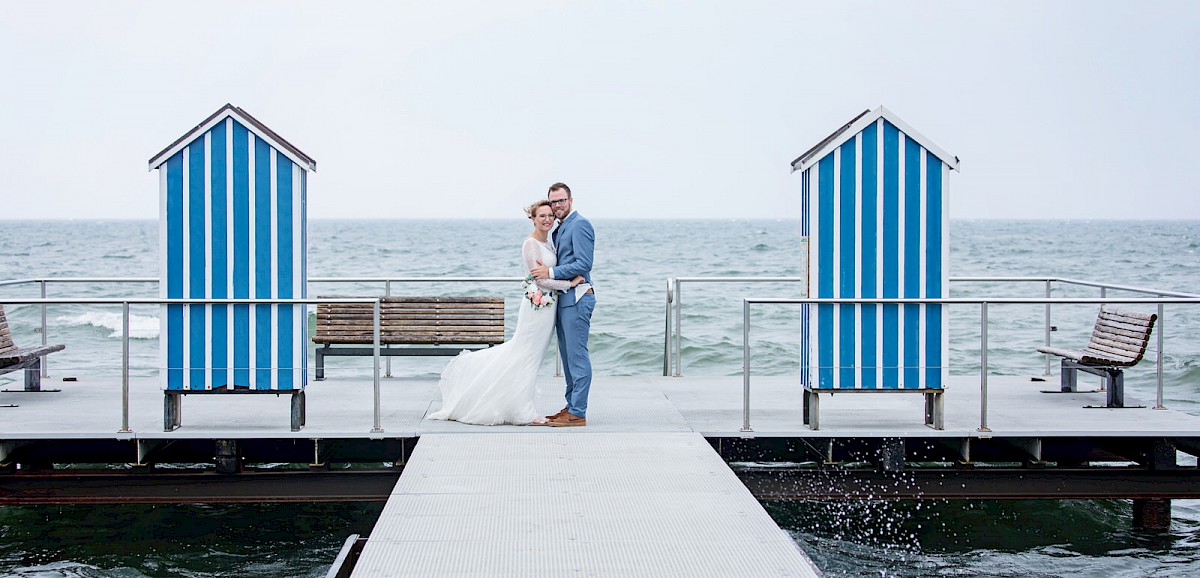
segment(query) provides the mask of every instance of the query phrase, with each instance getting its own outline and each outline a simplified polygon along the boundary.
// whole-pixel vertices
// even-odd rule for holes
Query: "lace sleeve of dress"
[[[541,255],[540,245],[534,238],[527,238],[522,247],[522,255],[526,270],[526,274],[531,269],[537,266]],[[542,289],[564,291],[570,288],[570,280],[556,280],[547,279],[535,281]]]

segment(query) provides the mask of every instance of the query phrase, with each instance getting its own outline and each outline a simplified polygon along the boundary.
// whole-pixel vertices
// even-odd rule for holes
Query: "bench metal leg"
[[[315,353],[315,380],[325,380],[324,369],[324,360],[325,356],[323,348],[316,348]]]
[[[1107,407],[1112,408],[1124,408],[1123,389],[1123,370],[1119,369],[1107,369],[1105,378],[1108,386],[1107,391]]]
[[[36,357],[25,371],[24,390],[28,392],[41,392],[41,373],[42,361],[41,357]]]
[[[164,431],[169,432],[179,428],[181,424],[181,401],[182,395],[174,394],[164,393]]]
[[[1068,359],[1063,359],[1061,363],[1060,373],[1061,387],[1061,392],[1077,392],[1077,369],[1068,363]]]
[[[302,390],[291,394],[291,431],[296,432],[301,430],[305,424],[305,417],[306,407],[305,392]]]

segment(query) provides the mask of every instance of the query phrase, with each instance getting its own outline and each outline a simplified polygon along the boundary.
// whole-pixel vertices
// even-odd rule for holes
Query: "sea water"
[[[829,576],[1200,576],[1200,502],[1175,500],[1170,532],[1151,536],[1131,531],[1131,507],[1126,501],[766,502],[767,509]],[[368,534],[383,504],[160,505],[0,507],[0,575],[48,577],[235,576],[323,576],[347,534]],[[679,277],[731,276],[792,277],[801,273],[799,225],[793,220],[598,220],[595,274],[598,301],[590,346],[598,375],[662,375],[667,279]],[[951,221],[951,276],[1050,276],[1191,292],[1200,291],[1200,221],[960,221]],[[312,221],[309,225],[309,277],[522,277],[518,251],[529,222],[517,220]],[[0,280],[40,277],[158,277],[157,223],[150,221],[0,221]],[[798,289],[795,283],[688,283],[683,286],[682,365],[684,375],[735,375],[741,372],[742,297],[791,297]],[[121,316],[118,306],[64,305],[47,309],[49,340],[69,347],[49,358],[52,376],[120,374]],[[1164,402],[1168,407],[1200,415],[1200,308],[1167,305],[1164,323]],[[1011,305],[990,308],[988,368],[993,375],[1042,375],[1046,361],[1033,350],[1043,341],[1043,305]],[[753,373],[787,375],[798,372],[798,307],[764,305],[751,312]],[[980,323],[977,305],[951,308],[951,372],[963,375],[979,374]],[[131,369],[136,376],[153,376],[159,359],[157,307],[134,306],[131,318]],[[511,335],[519,283],[472,286],[445,283],[393,284],[392,294],[506,294]],[[1096,306],[1063,306],[1053,309],[1054,343],[1067,346],[1086,341]],[[51,283],[48,297],[158,296],[155,284]],[[953,283],[952,296],[1044,296],[1043,283]],[[13,306],[5,308],[20,343],[40,342],[41,307]],[[1155,399],[1153,351],[1147,361],[1127,372],[1127,394],[1140,399]],[[381,283],[312,283],[309,295],[379,295]],[[437,376],[445,359],[405,359],[392,365],[396,376]],[[0,298],[40,296],[38,285],[0,286]],[[369,372],[369,361],[341,358],[329,360],[343,372]],[[1099,296],[1098,289],[1055,286],[1054,296]],[[0,375],[0,387],[12,387],[14,378]],[[554,371],[549,355],[541,372]]]

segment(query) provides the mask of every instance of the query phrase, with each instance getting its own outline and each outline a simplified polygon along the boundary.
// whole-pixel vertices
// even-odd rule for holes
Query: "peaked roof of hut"
[[[266,141],[274,148],[282,152],[295,163],[315,172],[316,168],[316,161],[298,149],[244,110],[231,104],[227,103],[207,118],[150,159],[148,169],[152,170],[159,167],[176,153],[193,141],[197,135],[201,135],[226,118],[231,117],[243,124],[260,138]]]
[[[896,116],[889,110],[881,106],[874,110],[865,110],[828,136],[791,163],[793,172],[805,170],[823,158],[830,152],[855,136],[866,127],[882,118],[894,125],[907,136],[915,140],[928,151],[945,163],[953,170],[958,170],[959,161],[958,157],[950,154],[939,147]]]

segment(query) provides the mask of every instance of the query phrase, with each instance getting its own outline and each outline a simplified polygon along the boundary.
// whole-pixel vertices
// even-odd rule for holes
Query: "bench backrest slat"
[[[17,349],[12,338],[12,334],[7,322],[4,312],[3,305],[0,305],[0,353],[4,353],[15,350]]]

